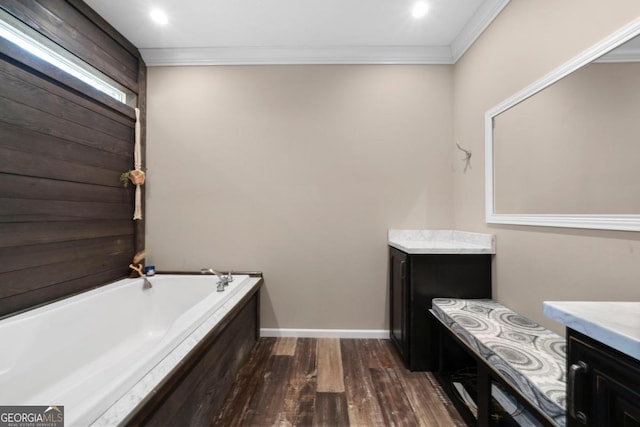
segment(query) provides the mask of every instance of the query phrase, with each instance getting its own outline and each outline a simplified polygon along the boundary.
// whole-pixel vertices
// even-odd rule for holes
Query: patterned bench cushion
[[[565,379],[566,343],[564,338],[492,300],[468,300],[441,298],[435,298],[432,303],[434,314],[464,342],[483,358],[515,388],[519,390],[529,401],[558,426],[565,426]]]

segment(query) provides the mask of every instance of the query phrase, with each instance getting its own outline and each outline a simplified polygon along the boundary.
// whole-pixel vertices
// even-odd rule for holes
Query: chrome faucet
[[[233,281],[233,278],[230,272],[224,275],[211,268],[206,269],[201,269],[201,274],[210,274],[218,276],[217,291],[220,292],[224,291],[229,282]]]

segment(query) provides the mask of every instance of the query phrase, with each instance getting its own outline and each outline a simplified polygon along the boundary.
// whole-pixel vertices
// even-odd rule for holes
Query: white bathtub
[[[241,293],[246,293],[255,279],[247,276],[236,276],[224,292],[216,292],[217,277],[208,275],[157,275],[149,279],[154,286],[150,289],[142,289],[142,279],[125,279],[40,308],[23,313],[0,321],[0,405],[65,405],[65,426],[88,425],[93,423],[201,325],[212,317],[221,318],[220,308],[229,309],[227,301],[239,298]]]

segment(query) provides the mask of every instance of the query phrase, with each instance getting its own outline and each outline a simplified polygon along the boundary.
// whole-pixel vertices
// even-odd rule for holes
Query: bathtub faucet
[[[151,283],[143,272],[143,265],[141,264],[136,265],[132,263],[132,264],[129,265],[129,268],[137,272],[139,276],[143,278],[143,289],[148,289],[152,288],[152,284]]]
[[[201,274],[211,274],[217,276],[219,280],[217,284],[217,291],[220,292],[224,291],[229,282],[233,281],[233,278],[230,272],[228,274],[224,275],[211,268],[206,269],[201,269]]]

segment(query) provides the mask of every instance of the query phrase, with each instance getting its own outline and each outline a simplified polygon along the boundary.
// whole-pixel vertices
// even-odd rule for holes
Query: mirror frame
[[[494,154],[493,139],[494,117],[539,92],[575,71],[640,34],[640,17],[595,45],[512,96],[492,108],[485,113],[485,184],[486,222],[490,224],[501,224],[596,229],[632,231],[640,231],[640,214],[522,214],[500,214],[495,212],[494,175]]]

